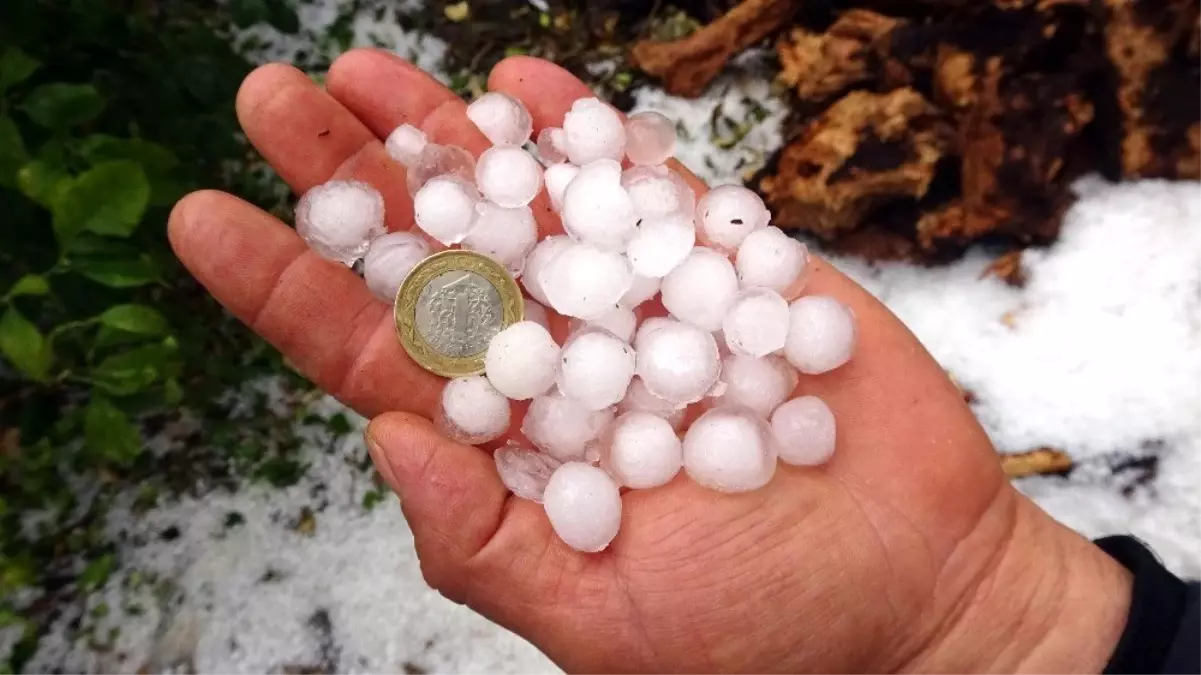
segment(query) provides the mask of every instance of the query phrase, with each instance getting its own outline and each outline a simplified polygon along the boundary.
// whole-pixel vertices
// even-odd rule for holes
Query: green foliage
[[[230,30],[264,21],[287,33],[299,27],[292,0],[201,1],[0,0],[0,245],[0,622],[27,626],[14,652],[0,655],[0,669],[20,669],[53,616],[54,603],[38,597],[20,607],[11,604],[17,588],[32,587],[55,597],[101,587],[120,563],[104,535],[103,511],[116,492],[135,485],[135,508],[148,508],[165,495],[241,474],[281,485],[295,482],[306,468],[295,456],[295,421],[275,415],[257,398],[249,410],[235,414],[230,393],[265,375],[280,377],[291,387],[301,384],[276,353],[225,314],[179,265],[165,238],[169,208],[186,192],[203,187],[229,189],[278,214],[284,210],[278,185],[262,179],[234,117],[235,92],[252,65],[231,47]],[[173,454],[150,456],[143,441],[148,428],[185,415],[198,421],[201,432]],[[42,512],[37,532],[22,526],[22,515]],[[96,488],[81,505],[71,484]]]

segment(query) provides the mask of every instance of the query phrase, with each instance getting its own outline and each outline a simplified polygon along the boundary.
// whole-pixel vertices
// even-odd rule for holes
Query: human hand
[[[373,421],[366,436],[377,467],[400,497],[429,584],[527,638],[567,670],[682,671],[1101,670],[1123,627],[1130,586],[1125,571],[1085,540],[1056,524],[1007,484],[988,439],[945,374],[900,322],[855,283],[815,257],[805,293],[831,294],[855,310],[860,338],[853,361],[829,374],[804,377],[800,390],[826,400],[838,419],[838,449],[828,465],[808,470],[781,465],[771,483],[756,492],[732,495],[706,490],[682,475],[665,487],[625,494],[620,535],[600,554],[579,554],[557,540],[540,506],[508,495],[487,452],[444,439],[431,425],[443,381],[413,364],[396,340],[390,306],[374,298],[354,273],[311,252],[290,227],[231,195],[204,191],[184,198],[171,215],[170,238],[183,263],[229,310],[279,349],[317,384]],[[489,144],[465,116],[465,104],[435,80],[391,53],[356,49],[333,63],[323,91],[291,66],[268,65],[249,75],[238,97],[238,115],[250,140],[298,194],[332,178],[369,181],[385,196],[389,230],[411,228],[412,206],[401,167],[387,156],[380,140],[405,121],[424,130],[433,142],[460,145],[478,156]],[[525,102],[538,129],[559,124],[573,100],[592,95],[581,82],[549,62],[517,56],[498,64],[487,84]],[[543,236],[560,228],[543,195],[533,205]]]

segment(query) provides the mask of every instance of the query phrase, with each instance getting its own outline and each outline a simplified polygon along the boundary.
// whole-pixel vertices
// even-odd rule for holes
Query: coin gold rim
[[[448,272],[465,271],[479,275],[494,287],[500,297],[502,313],[501,330],[524,319],[524,303],[522,293],[516,281],[501,264],[484,255],[464,250],[447,250],[432,255],[419,262],[408,274],[398,290],[394,310],[395,323],[399,340],[403,348],[418,365],[428,371],[444,377],[463,377],[483,373],[486,350],[464,357],[450,357],[439,352],[422,337],[416,326],[417,302],[421,293],[432,280]]]

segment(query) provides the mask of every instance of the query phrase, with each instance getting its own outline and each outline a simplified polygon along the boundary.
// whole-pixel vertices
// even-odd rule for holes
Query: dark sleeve
[[[1201,625],[1199,619],[1199,587],[1197,582],[1186,583],[1168,571],[1144,544],[1131,536],[1114,536],[1097,540],[1095,544],[1132,572],[1133,580],[1131,606],[1127,624],[1112,657],[1105,669],[1104,673],[1201,673]]]

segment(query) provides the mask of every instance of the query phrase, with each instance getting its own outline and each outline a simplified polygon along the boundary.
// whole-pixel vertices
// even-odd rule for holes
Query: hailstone
[[[564,195],[568,186],[580,172],[579,167],[568,163],[559,163],[549,166],[544,172],[544,181],[552,208],[556,212],[562,212]]]
[[[430,180],[437,177],[451,175],[469,183],[474,181],[475,169],[475,158],[463,148],[456,146],[446,146],[433,143],[426,143],[413,163],[408,166],[406,177],[407,188],[410,194],[414,195]]]
[[[584,98],[574,102],[569,112],[565,115],[563,124],[564,138],[564,147],[571,162],[577,165],[582,165],[601,159],[618,161],[622,158],[626,141],[624,124],[620,116],[612,107],[596,98]]]
[[[618,302],[623,306],[631,308],[635,308],[652,299],[659,291],[661,280],[657,278],[645,276],[635,273],[633,279],[630,289],[626,293]]]
[[[528,140],[532,132],[532,123],[530,114],[521,101],[500,92],[486,92],[467,106],[466,115],[494,146],[521,146]]]
[[[495,335],[491,340],[485,355],[485,371],[488,381],[500,392],[510,399],[519,400],[529,399],[544,393],[554,385],[558,370],[560,347],[553,339],[547,329],[535,322],[526,320],[512,324]]]
[[[736,257],[736,268],[743,288],[762,287],[781,293],[800,290],[795,284],[804,272],[808,261],[808,252],[804,244],[790,237],[778,228],[770,226],[752,232],[745,237],[738,249]]]
[[[536,300],[544,305],[550,305],[539,279],[548,262],[573,243],[571,239],[564,235],[554,235],[545,238],[538,242],[527,257],[521,281],[527,292]]]
[[[697,419],[685,434],[682,445],[684,468],[689,477],[704,487],[724,492],[743,492],[755,490],[767,484],[773,475],[776,467],[776,449],[767,423],[751,412],[743,408],[722,406],[710,410]]]
[[[673,429],[679,430],[683,424],[686,411],[686,407],[672,403],[656,396],[649,391],[640,377],[634,377],[631,382],[625,396],[617,407],[619,413],[635,411],[648,413],[666,419]]]
[[[632,114],[626,121],[626,155],[634,165],[657,165],[672,157],[676,142],[676,128],[674,123],[662,114],[651,110]]]
[[[629,239],[634,234],[638,219],[629,196],[620,184],[620,166],[612,160],[600,160],[582,167],[577,175],[567,186],[563,194],[561,215],[564,229],[574,240],[608,250],[623,251]]]
[[[721,364],[716,343],[711,334],[695,326],[671,320],[666,321],[638,335],[635,340],[636,358],[636,372],[651,393],[676,405],[688,404],[701,400],[718,381],[721,371]]]
[[[510,401],[493,387],[484,376],[471,376],[452,379],[445,386],[442,393],[438,425],[442,432],[453,440],[468,444],[480,444],[495,440],[507,431],[510,420]]]
[[[452,175],[431,178],[414,196],[414,218],[417,226],[436,240],[447,246],[460,243],[468,234],[476,221],[477,213],[476,207],[480,200],[479,194],[471,183]]]
[[[567,158],[564,132],[561,128],[553,127],[547,127],[540,131],[536,140],[536,145],[539,156],[544,162],[550,165],[566,162]]]
[[[800,298],[790,305],[790,322],[784,353],[789,362],[801,372],[807,374],[821,374],[832,370],[844,364],[851,358],[856,340],[855,318],[850,309],[830,296],[813,295]]]
[[[798,374],[782,357],[770,356],[758,358],[735,354],[724,360],[721,378],[726,386],[719,399],[721,405],[738,405],[749,409],[765,419],[792,394],[798,383]]]
[[[364,259],[364,279],[369,290],[379,298],[390,303],[394,302],[401,284],[412,268],[429,255],[430,247],[425,239],[411,232],[394,232],[377,237],[371,241]]]
[[[632,284],[633,273],[627,260],[619,253],[602,250],[583,244],[571,243],[546,263],[539,274],[539,283],[548,300],[548,304],[560,314],[590,320],[598,318],[616,305]]]
[[[814,466],[822,464],[829,460],[835,449],[835,419],[830,409],[820,398],[813,396],[805,396],[789,401],[778,407],[771,417],[771,430],[777,446],[780,459],[786,463],[798,466]]]
[[[662,278],[678,267],[692,253],[695,243],[695,227],[691,216],[680,213],[672,213],[667,215],[644,218],[629,243],[626,252],[632,268],[636,274],[654,278]]]
[[[527,205],[537,196],[542,184],[542,168],[532,156],[520,147],[504,146],[495,146],[485,151],[479,158],[475,170],[475,178],[479,191],[489,200],[502,207],[515,208]]]
[[[682,467],[682,455],[681,442],[672,426],[667,420],[649,413],[633,411],[620,415],[602,437],[602,446],[600,464],[622,486],[637,489],[647,489],[663,485],[671,481]]]
[[[697,247],[663,279],[660,291],[664,307],[677,319],[691,323],[711,332],[720,329],[726,312],[738,292],[738,280],[733,266],[726,257],[710,248]]]
[[[603,469],[580,462],[568,462],[559,467],[552,475],[544,491],[543,504],[552,528],[562,541],[570,547],[580,552],[598,552],[606,548],[618,533],[621,521],[621,498],[618,485]]]
[[[541,451],[563,461],[576,461],[584,458],[588,444],[599,436],[606,426],[612,421],[614,414],[612,410],[590,411],[576,401],[555,390],[547,394],[535,397],[531,402],[521,428],[522,434]]]
[[[567,341],[560,355],[558,387],[563,394],[574,399],[587,409],[594,411],[604,410],[617,404],[624,396],[635,370],[635,356],[632,348],[622,340],[607,331],[600,329],[588,329],[577,334]]]
[[[767,225],[770,220],[770,213],[759,196],[745,187],[733,185],[725,185],[713,189],[700,200],[697,206],[698,222],[706,238],[713,246],[726,253],[732,253],[737,249],[748,234]]]
[[[536,301],[528,297],[523,297],[524,320],[531,321],[540,325],[550,333],[551,326],[546,308]]]
[[[320,256],[350,266],[367,252],[371,240],[385,233],[383,197],[373,186],[359,181],[331,181],[308,190],[300,199],[295,210],[296,229],[300,237]]]
[[[569,325],[572,333],[589,328],[599,328],[611,333],[624,342],[631,342],[637,325],[637,317],[631,308],[619,304],[597,318],[586,322],[582,320],[573,318]]]
[[[694,191],[678,174],[663,166],[635,166],[623,171],[621,179],[622,187],[627,191],[639,218],[648,218],[668,215],[674,213],[681,213],[691,217],[695,214],[696,199]]]
[[[542,502],[545,489],[552,474],[563,463],[553,457],[510,441],[494,453],[494,459],[500,477],[506,488],[518,497],[539,503]]]
[[[732,353],[758,357],[778,351],[783,348],[789,331],[790,315],[788,303],[776,292],[759,287],[741,291],[730,305],[723,320],[722,329],[726,343]]]
[[[422,151],[428,143],[427,136],[419,129],[407,123],[399,126],[388,135],[385,144],[385,150],[390,157],[406,167],[411,167],[420,157]]]
[[[529,206],[505,208],[487,201],[477,203],[475,223],[462,242],[462,248],[482,253],[501,263],[515,277],[520,276],[524,269],[527,257],[537,242],[538,230],[536,221]]]

